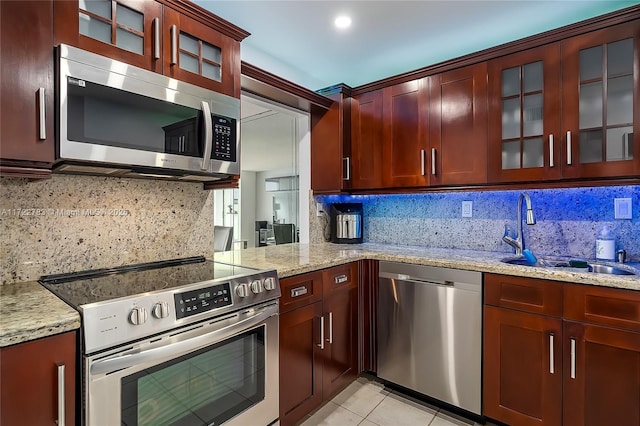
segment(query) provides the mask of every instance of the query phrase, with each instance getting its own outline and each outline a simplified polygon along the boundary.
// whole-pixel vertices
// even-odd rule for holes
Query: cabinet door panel
[[[564,426],[598,426],[602,425],[637,426],[640,422],[640,333],[631,332],[604,327],[566,321],[564,327]]]
[[[428,78],[404,83],[384,89],[383,119],[384,123],[383,165],[383,178],[385,187],[422,186],[428,185],[429,177],[427,170],[428,130]]]
[[[640,174],[640,160],[638,136],[640,129],[640,79],[639,75],[640,51],[640,22],[634,21],[568,39],[562,42],[562,79],[563,173],[564,178],[583,178],[636,176]]]
[[[204,24],[177,12],[167,7],[164,11],[163,42],[164,52],[163,57],[164,64],[163,73],[168,76],[238,98],[240,97],[240,43],[213,30]]]
[[[483,414],[491,418],[513,425],[562,425],[562,419],[562,326],[561,320],[548,317],[505,309],[485,306],[484,311],[484,374],[483,385],[484,405]]]
[[[154,1],[119,0],[106,3],[106,10],[96,10],[90,2],[86,2],[88,11],[81,10],[78,1],[54,1],[55,44],[64,43],[142,68],[161,73],[163,64],[160,57],[162,53],[162,5]],[[138,28],[134,23],[139,17],[142,21],[142,29]],[[142,49],[142,53],[127,49],[133,49],[139,44]],[[94,37],[80,33],[93,33]],[[105,37],[99,37],[103,31]],[[81,32],[81,25],[85,28]]]
[[[430,176],[432,185],[471,184],[486,183],[487,179],[487,95],[486,62],[455,70],[431,77],[430,90],[430,145],[435,155],[435,173]]]
[[[0,131],[0,158],[4,160],[35,162],[37,167],[48,167],[54,160],[54,94],[52,6],[51,1],[1,1],[0,6],[0,49],[2,53],[0,64],[0,85],[1,89],[0,104],[0,117],[2,124]],[[43,92],[44,99],[39,98]],[[40,121],[43,114],[44,122]]]
[[[560,94],[560,45],[556,43],[488,61],[488,170],[490,182],[504,182],[558,179],[561,175]],[[537,143],[541,143],[541,150],[527,149]],[[510,132],[509,122],[516,124],[515,133]],[[513,145],[516,147],[511,158],[508,148]],[[516,108],[508,108],[511,103]]]
[[[283,426],[295,424],[316,408],[322,403],[322,350],[318,345],[320,341],[320,319],[322,315],[322,302],[317,302],[280,315],[279,367],[280,371],[280,422]]]
[[[314,193],[340,192],[343,188],[344,179],[343,172],[344,165],[343,160],[343,138],[350,135],[343,135],[344,125],[344,109],[349,110],[350,98],[336,100],[329,110],[314,106],[311,107],[311,187]]]
[[[0,402],[0,425],[54,425],[58,418],[58,365],[65,365],[64,379],[65,383],[65,417],[67,425],[75,425],[76,341],[76,332],[70,332],[0,349],[0,386],[3,390]]]
[[[383,137],[382,90],[366,93],[355,98],[352,105],[352,130],[349,180],[352,189],[367,189],[378,188],[382,186],[382,143]]]

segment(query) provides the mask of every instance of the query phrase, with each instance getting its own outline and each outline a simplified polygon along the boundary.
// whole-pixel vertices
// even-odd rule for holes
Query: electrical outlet
[[[614,198],[614,219],[632,219],[632,207],[631,198]]]
[[[324,211],[324,207],[321,203],[317,203],[316,206],[317,210],[316,211],[317,216],[320,217],[323,215]]]
[[[472,217],[472,213],[473,205],[472,201],[462,201],[462,217],[465,218],[470,218]]]

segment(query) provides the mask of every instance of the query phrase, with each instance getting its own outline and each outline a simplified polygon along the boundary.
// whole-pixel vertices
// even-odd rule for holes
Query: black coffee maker
[[[362,243],[363,239],[363,208],[362,203],[335,203],[331,205],[330,214],[331,236],[331,242],[336,243],[345,243],[349,244],[356,243]]]

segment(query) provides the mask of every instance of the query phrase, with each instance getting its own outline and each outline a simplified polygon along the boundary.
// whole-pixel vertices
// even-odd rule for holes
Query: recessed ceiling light
[[[341,15],[342,16],[338,16],[335,20],[334,23],[337,28],[342,29],[348,28],[351,24],[351,19],[349,16]]]

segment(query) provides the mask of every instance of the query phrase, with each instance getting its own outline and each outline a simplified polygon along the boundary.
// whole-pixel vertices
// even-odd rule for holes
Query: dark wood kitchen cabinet
[[[637,425],[640,421],[640,310],[640,292],[635,291],[487,274],[485,278],[484,394],[483,413],[490,418],[509,424],[528,425]]]
[[[350,155],[351,125],[351,98],[350,89],[342,84],[327,89],[322,93],[334,101],[331,107],[327,109],[313,105],[311,109],[311,187],[315,194],[339,193],[350,187],[350,170],[347,169]]]
[[[354,380],[358,372],[358,264],[354,263],[282,279],[281,284],[282,289],[280,323],[280,422],[283,426],[297,424],[306,416]]]
[[[564,135],[562,172],[564,178],[587,178],[640,176],[640,158],[637,135],[640,131],[640,36],[640,20],[637,20],[567,39],[562,42],[562,123]]]
[[[52,44],[53,40],[52,12],[54,7],[51,1],[1,1],[0,6],[0,77],[0,121],[2,125],[0,129],[0,175],[7,176],[48,177],[54,157],[54,68]]]
[[[235,97],[240,96],[240,41],[249,35],[245,31],[221,19],[195,4],[180,0],[168,0],[161,2],[150,0],[114,0],[98,2],[82,2],[70,0],[54,2],[55,44],[64,43],[203,87]]]
[[[69,332],[11,346],[0,349],[0,387],[3,393],[0,402],[0,425],[55,425],[60,418],[59,403],[64,403],[64,416],[66,425],[74,425],[76,421],[75,403],[76,393],[76,332]],[[60,396],[59,389],[63,389],[64,394]]]
[[[351,133],[350,156],[346,157],[347,180],[351,189],[371,189],[383,187],[383,179],[383,90],[382,89],[355,96],[352,101],[351,110]]]
[[[430,77],[429,140],[431,161],[430,180],[431,185],[454,185],[481,184],[487,181],[487,63],[483,62]]]
[[[553,43],[548,45],[505,56],[488,62],[488,167],[489,181],[494,183],[505,182],[552,180],[560,178],[562,169],[560,115],[560,43]]]
[[[429,149],[429,117],[428,113],[429,103],[429,77],[421,79],[414,80],[389,87],[383,89],[383,139],[382,150],[383,186],[388,187],[417,187],[429,185],[429,179],[427,154]]]

